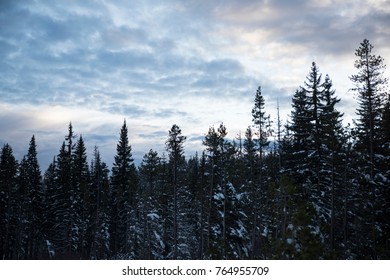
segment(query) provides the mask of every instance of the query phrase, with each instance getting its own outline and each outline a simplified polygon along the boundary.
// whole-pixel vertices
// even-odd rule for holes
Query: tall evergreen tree
[[[74,211],[73,229],[72,235],[75,240],[75,244],[77,253],[84,258],[89,255],[88,248],[90,247],[88,243],[87,233],[88,211],[86,203],[88,203],[90,179],[89,168],[87,160],[86,149],[83,138],[81,134],[76,143],[74,151],[72,155],[72,191],[71,196],[72,204],[71,209]]]
[[[208,232],[206,246],[209,258],[216,259],[225,258],[226,240],[226,222],[225,217],[226,196],[224,196],[226,188],[225,172],[226,162],[224,159],[226,152],[225,138],[227,134],[226,127],[222,123],[216,131],[214,127],[210,127],[208,132],[202,144],[206,146],[206,151],[210,154],[208,155],[209,177],[210,185],[207,212],[207,228]]]
[[[320,206],[322,210],[320,216],[323,217],[322,222],[326,225],[325,234],[325,243],[331,253],[336,258],[336,249],[342,250],[340,245],[338,249],[336,244],[342,244],[343,233],[342,217],[344,201],[343,191],[345,182],[342,180],[343,176],[342,170],[344,170],[346,157],[346,141],[345,132],[342,123],[343,114],[336,109],[337,104],[341,101],[335,95],[335,91],[332,87],[332,82],[327,74],[323,84],[322,105],[321,103],[322,111],[319,117],[321,126],[319,135],[321,160],[320,164],[321,168],[322,186],[320,186],[321,191],[320,196]]]
[[[169,135],[166,144],[166,148],[169,154],[170,165],[172,169],[172,176],[173,198],[173,252],[173,260],[178,258],[178,222],[178,188],[179,168],[181,164],[184,151],[184,144],[186,137],[182,135],[181,130],[175,123],[169,131]]]
[[[30,141],[28,151],[20,166],[19,179],[20,188],[25,188],[25,194],[26,204],[22,206],[26,212],[26,221],[28,222],[26,243],[25,254],[25,258],[32,259],[36,259],[42,255],[42,246],[44,243],[42,236],[42,227],[44,211],[44,192],[42,182],[40,167],[38,163],[35,136],[33,135]]]
[[[162,200],[163,194],[163,190],[161,187],[161,175],[162,171],[161,164],[162,166],[161,159],[158,155],[157,151],[150,149],[148,153],[144,155],[140,168],[140,186],[139,190],[140,208],[143,231],[141,245],[144,249],[140,257],[143,259],[164,259],[164,254],[165,244],[163,238],[163,228],[162,213],[161,209],[162,205],[160,203]]]
[[[73,179],[74,154],[75,146],[73,141],[75,137],[71,122],[68,127],[68,132],[57,156],[53,177],[54,181],[49,183],[53,185],[48,185],[46,198],[48,210],[50,210],[47,214],[46,220],[47,220],[46,226],[51,226],[48,230],[46,242],[50,250],[50,255],[56,258],[63,258],[67,259],[76,258],[80,258],[79,250],[80,248],[80,230],[78,225],[80,224],[80,211],[76,206],[80,204],[80,195],[79,190]]]
[[[13,154],[13,150],[9,144],[5,144],[1,150],[0,161],[0,210],[0,225],[1,259],[16,259],[17,257],[15,250],[18,249],[16,242],[18,224],[20,221],[17,215],[18,211],[18,188],[16,179],[18,168],[18,164]]]
[[[293,110],[291,114],[291,123],[288,127],[289,131],[287,138],[282,144],[285,156],[284,165],[285,169],[294,181],[286,185],[292,185],[294,192],[290,194],[298,197],[294,207],[300,210],[290,217],[302,216],[301,220],[306,222],[300,228],[313,228],[317,230],[302,231],[301,237],[304,241],[299,255],[305,257],[309,256],[325,257],[322,247],[330,244],[330,248],[334,249],[335,213],[336,188],[340,188],[340,182],[336,184],[336,179],[341,177],[336,171],[341,162],[342,132],[341,119],[342,115],[334,107],[340,101],[333,96],[334,92],[330,78],[326,75],[325,82],[321,82],[321,75],[317,66],[313,61],[310,73],[307,76],[304,86],[297,90],[293,98]],[[308,256],[304,251],[311,241],[316,243],[317,252],[311,251]],[[311,215],[303,219],[304,214]],[[317,247],[319,241],[323,244]],[[288,194],[284,188],[283,193]]]
[[[360,227],[356,228],[355,234],[357,238],[355,243],[363,242],[367,246],[361,246],[356,248],[358,256],[370,257],[375,259],[386,256],[388,257],[390,253],[390,248],[388,243],[389,235],[389,221],[382,218],[388,215],[383,209],[383,205],[388,205],[386,193],[388,188],[388,179],[385,175],[386,170],[382,169],[384,159],[385,161],[383,146],[385,133],[382,129],[384,108],[386,101],[387,95],[385,91],[388,81],[383,75],[385,70],[384,59],[380,56],[372,54],[373,45],[365,38],[355,53],[356,58],[355,67],[359,72],[349,78],[356,85],[352,90],[357,92],[358,104],[358,108],[356,112],[358,119],[354,121],[355,126],[356,144],[356,148],[363,162],[358,167],[362,176],[360,179],[361,188],[358,193],[359,195],[357,199],[360,201],[358,218]]]
[[[355,67],[359,72],[349,78],[356,85],[352,90],[357,92],[357,96],[359,104],[357,111],[358,118],[355,122],[357,141],[357,148],[369,155],[369,160],[370,164],[369,175],[373,180],[376,165],[374,155],[380,152],[381,140],[383,136],[380,127],[382,116],[387,95],[384,90],[388,80],[383,75],[385,70],[384,59],[380,56],[372,54],[373,45],[365,38],[355,53],[356,58]]]
[[[268,138],[271,133],[271,125],[270,116],[265,113],[265,101],[260,87],[258,87],[255,97],[254,104],[252,111],[252,120],[255,126],[255,133],[257,136],[256,142],[258,151],[258,162],[259,164],[257,174],[257,183],[252,185],[251,196],[253,213],[252,216],[252,228],[251,232],[252,236],[252,257],[254,258],[260,256],[261,236],[260,232],[266,227],[269,219],[265,213],[266,209],[264,206],[267,202],[266,186],[267,184],[264,169],[264,153],[270,144]]]
[[[137,184],[137,175],[128,138],[128,130],[125,120],[121,129],[119,141],[117,145],[117,152],[114,158],[111,179],[111,194],[112,200],[111,204],[110,237],[110,244],[112,253],[114,258],[118,257],[118,254],[124,254],[129,257],[135,257],[130,254],[136,254],[137,252],[131,250],[131,244],[129,243],[136,244],[133,242],[135,232],[131,228],[131,222],[134,220],[135,212]]]
[[[247,177],[249,181],[248,183],[253,184],[255,179],[254,177],[255,175],[255,171],[254,171],[256,159],[256,145],[254,141],[254,135],[252,130],[250,126],[246,129],[244,143],[243,145],[244,149],[245,164],[247,165]]]
[[[102,161],[98,147],[95,145],[94,156],[91,166],[91,179],[90,188],[88,194],[88,207],[87,211],[88,215],[87,244],[89,247],[89,259],[106,259],[110,256],[109,247],[110,236],[109,231],[109,213],[110,209],[109,176],[109,171],[107,165]]]
[[[309,100],[306,92],[301,88],[295,91],[295,93],[292,99],[292,105],[293,109],[290,116],[291,122],[287,127],[287,133],[284,140],[283,150],[286,155],[285,169],[292,178],[297,184],[303,184],[306,172],[307,173],[311,170],[306,159],[308,158],[308,152],[307,147],[311,146],[311,141],[310,134],[312,130],[311,116],[309,112]]]
[[[66,147],[65,142],[63,142],[57,157],[57,163],[55,173],[55,189],[52,194],[56,197],[52,198],[54,204],[52,207],[53,211],[50,215],[54,215],[54,223],[52,229],[52,237],[54,239],[49,241],[53,243],[55,250],[55,254],[57,258],[71,258],[72,252],[71,240],[73,219],[72,221],[70,194],[72,186],[71,185],[71,173],[70,156]]]
[[[44,221],[42,225],[42,232],[43,230],[42,238],[44,238],[44,246],[45,248],[43,256],[47,259],[50,259],[55,257],[54,241],[55,235],[56,215],[57,203],[59,195],[57,187],[57,174],[56,172],[57,168],[57,164],[56,157],[53,157],[53,161],[49,165],[43,176],[44,202]]]

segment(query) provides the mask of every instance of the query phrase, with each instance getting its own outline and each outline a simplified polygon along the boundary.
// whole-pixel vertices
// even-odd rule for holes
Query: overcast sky
[[[10,143],[18,160],[26,153],[31,135],[35,134],[42,169],[46,169],[47,165],[58,152],[71,120],[76,134],[82,134],[87,146],[88,158],[92,159],[93,146],[98,145],[105,161],[111,165],[115,152],[121,126],[126,118],[134,158],[139,162],[150,148],[163,153],[165,140],[172,125],[177,124],[187,138],[186,149],[189,156],[202,149],[201,142],[209,127],[224,122],[232,139],[251,124],[251,111],[256,90],[261,84],[266,103],[266,110],[276,120],[276,100],[279,99],[283,122],[291,110],[291,97],[310,71],[311,62],[315,61],[323,75],[329,74],[337,94],[342,100],[338,109],[344,113],[347,121],[353,118],[356,101],[348,90],[352,85],[348,77],[356,72],[354,67],[355,51],[365,37],[374,45],[374,54],[381,55],[389,64],[390,56],[390,1],[378,0],[267,0],[260,1],[242,0],[213,1],[209,0],[123,1],[24,1],[2,0],[0,6],[0,144]]]

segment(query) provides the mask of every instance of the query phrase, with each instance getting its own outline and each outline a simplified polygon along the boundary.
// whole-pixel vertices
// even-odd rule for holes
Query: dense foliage
[[[149,150],[138,168],[134,163],[126,122],[122,125],[111,172],[101,158],[98,147],[95,147],[92,162],[88,164],[83,136],[76,137],[71,123],[57,155],[42,176],[37,157],[35,137],[32,136],[26,156],[18,163],[9,144],[2,146],[0,157],[0,254],[2,259],[390,259],[390,126],[390,100],[386,90],[387,80],[382,76],[385,69],[383,58],[372,54],[372,45],[365,39],[355,53],[357,74],[350,76],[359,103],[353,127],[342,127],[343,114],[336,109],[339,102],[329,76],[323,77],[314,61],[303,85],[298,88],[292,98],[292,108],[290,119],[283,128],[279,117],[275,128],[265,110],[266,104],[261,87],[256,90],[252,112],[253,124],[247,128],[244,136],[229,141],[227,129],[223,123],[218,127],[210,127],[203,141],[204,151],[189,158],[185,157],[185,136],[175,123],[167,133],[166,155]]]

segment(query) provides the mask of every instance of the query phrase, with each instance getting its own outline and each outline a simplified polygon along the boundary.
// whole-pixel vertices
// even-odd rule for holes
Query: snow
[[[387,178],[381,173],[379,173],[375,175],[377,176],[375,177],[379,177],[382,181],[383,182],[387,182]]]
[[[216,194],[212,197],[216,200],[223,200],[224,199],[224,195],[222,193],[218,193]]]
[[[236,221],[238,228],[232,228],[231,230],[231,234],[236,236],[240,238],[244,238],[246,236],[247,232],[242,221]]]
[[[160,218],[158,214],[154,213],[151,213],[147,214],[147,217],[153,221],[159,219]]]
[[[153,231],[154,234],[156,238],[157,242],[159,242],[159,243],[162,249],[163,248],[164,250],[165,246],[165,245],[160,235],[155,231]]]
[[[54,251],[52,243],[48,240],[46,240],[46,243],[48,251],[50,258],[53,258],[55,255],[55,251]]]
[[[268,233],[268,228],[266,227],[264,227],[264,229],[262,233],[262,236],[267,237]]]
[[[239,214],[246,218],[248,217],[245,212],[241,211],[239,211]]]
[[[385,158],[385,156],[381,154],[374,154],[374,156],[377,160],[378,159],[384,160]]]

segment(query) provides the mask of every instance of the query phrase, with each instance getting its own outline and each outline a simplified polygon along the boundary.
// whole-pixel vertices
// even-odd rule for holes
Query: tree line
[[[68,133],[48,169],[42,174],[37,158],[37,144],[33,134],[27,153],[19,163],[15,158],[11,146],[6,143],[0,151],[0,255],[2,259],[386,259],[390,258],[390,170],[390,99],[387,90],[387,79],[383,76],[385,67],[383,58],[372,54],[373,47],[366,38],[356,51],[355,74],[350,76],[359,103],[353,126],[342,125],[343,114],[337,110],[338,99],[328,74],[323,77],[314,61],[304,83],[292,96],[292,108],[289,120],[283,125],[278,112],[276,126],[267,113],[261,87],[256,90],[252,113],[253,124],[247,128],[243,136],[239,135],[232,141],[227,139],[228,130],[222,123],[217,127],[210,127],[203,141],[204,151],[189,158],[184,157],[185,138],[179,126],[173,125],[167,134],[166,153],[160,155],[152,149],[144,155],[142,162],[138,167],[134,164],[126,120],[122,125],[111,172],[101,158],[98,147],[94,147],[93,160],[88,164],[83,136],[76,137],[71,122],[68,128]]]

